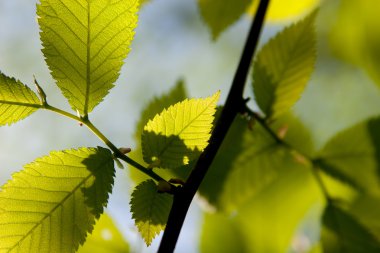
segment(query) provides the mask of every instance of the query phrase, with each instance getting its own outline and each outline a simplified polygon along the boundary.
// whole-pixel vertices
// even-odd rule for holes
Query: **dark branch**
[[[244,110],[246,101],[243,98],[243,92],[253,56],[256,49],[263,24],[265,15],[270,0],[261,0],[256,14],[254,19],[236,72],[223,110],[210,139],[210,143],[201,155],[194,169],[190,175],[185,185],[175,194],[172,208],[169,215],[168,221],[158,252],[164,253],[173,252],[175,248],[180,232],[188,210],[193,198],[208,170],[222,142],[236,115]]]

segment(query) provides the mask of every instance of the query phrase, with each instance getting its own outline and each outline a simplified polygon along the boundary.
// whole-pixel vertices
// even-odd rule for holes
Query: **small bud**
[[[284,139],[288,131],[289,127],[288,125],[285,125],[281,127],[277,130],[277,134],[280,139]]]
[[[160,193],[167,193],[171,191],[172,190],[172,186],[167,182],[162,180],[160,182],[159,180],[157,187],[157,191]]]
[[[291,153],[294,159],[294,161],[302,165],[309,166],[311,166],[309,159],[303,155],[298,152],[293,150]]]
[[[185,185],[185,182],[181,179],[175,178],[173,178],[169,180],[169,183],[177,184],[181,185]]]
[[[35,85],[36,87],[37,92],[40,98],[42,105],[46,105],[47,103],[46,97],[47,99],[47,97],[45,93],[37,81],[35,76],[33,76]]]
[[[119,147],[119,151],[123,154],[126,154],[130,152],[131,152],[131,148],[129,148],[121,147],[120,149]]]

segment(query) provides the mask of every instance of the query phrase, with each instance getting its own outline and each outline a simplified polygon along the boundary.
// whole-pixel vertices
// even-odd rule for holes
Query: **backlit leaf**
[[[263,47],[258,54],[253,65],[253,88],[258,105],[268,118],[274,119],[289,110],[300,97],[314,69],[314,65],[316,60],[316,36],[314,26],[314,21],[317,13],[314,12],[303,20],[286,28],[267,43]]]
[[[89,1],[79,0],[41,0],[37,8],[38,21],[41,29],[41,40],[44,48],[42,50],[53,77],[74,110],[78,110],[83,115],[87,115],[98,104],[102,101],[117,80],[124,59],[127,55],[137,21],[138,0],[93,0]]]
[[[108,195],[112,189],[114,173],[114,167],[112,154],[108,149],[100,148],[84,148],[51,153],[47,156],[37,159],[32,163],[24,166],[24,170],[14,174],[12,179],[2,187],[0,194],[0,252],[35,252],[44,253],[53,252],[57,253],[64,252],[75,252],[79,245],[84,243],[87,233],[92,231],[95,220],[100,217],[108,200]]]
[[[360,188],[377,195],[380,191],[380,187],[378,178],[380,165],[379,165],[377,149],[380,143],[375,144],[374,142],[375,138],[374,133],[378,133],[378,129],[380,129],[380,118],[370,120],[360,123],[350,128],[339,133],[328,141],[319,153],[317,161],[324,171],[332,176],[345,182],[349,180],[351,181]],[[339,175],[343,175],[346,179],[343,178]]]
[[[141,136],[143,132],[143,129],[146,123],[157,114],[161,112],[166,108],[183,100],[187,98],[184,82],[179,80],[176,85],[169,91],[159,96],[153,98],[145,107],[140,115],[140,118],[137,124],[134,136],[135,136],[136,146],[129,155],[132,158],[137,161],[141,164],[145,163],[142,156],[141,140]],[[131,169],[129,172],[132,180],[137,184],[138,184],[150,178],[147,175],[135,169]],[[159,174],[165,178],[169,178],[174,177],[172,170],[168,169],[160,172]],[[179,171],[183,168],[176,168],[175,171]],[[183,180],[186,178],[182,178]]]
[[[198,4],[202,18],[211,30],[212,37],[214,40],[227,28],[241,18],[242,15],[246,12],[252,1],[253,0],[237,0],[231,1],[209,0],[198,0]]]
[[[85,244],[79,248],[78,252],[81,253],[126,253],[130,252],[128,243],[124,239],[122,234],[116,226],[114,222],[110,216],[104,213],[97,222],[92,233],[88,237]]]
[[[154,238],[165,228],[170,210],[172,205],[172,196],[166,193],[158,193],[157,189],[157,185],[151,180],[147,180],[136,187],[133,193],[132,192],[131,207],[132,217],[135,221],[135,223],[145,242],[149,246]]]
[[[39,108],[41,108],[41,103],[39,99],[35,93],[29,88],[23,84],[21,82],[7,76],[0,72],[0,125],[9,125],[25,118],[34,112]]]
[[[329,204],[326,208],[323,217],[323,222],[324,228],[322,232],[322,242],[324,250],[324,253],[373,253],[380,252],[380,242],[361,224],[351,215],[333,204]]]
[[[214,95],[204,99],[195,99],[185,100],[174,105],[164,110],[161,114],[157,115],[145,125],[142,137],[142,144],[144,161],[153,167],[168,168],[175,168],[187,164],[192,160],[196,159],[203,150],[208,144],[209,139],[215,112],[216,105],[220,92],[214,93]]]

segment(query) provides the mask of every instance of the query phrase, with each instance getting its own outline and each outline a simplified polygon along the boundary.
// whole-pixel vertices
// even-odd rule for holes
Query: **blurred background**
[[[133,135],[140,112],[152,98],[166,92],[181,78],[185,81],[188,94],[192,97],[203,97],[211,95],[218,89],[222,90],[220,104],[225,100],[235,71],[250,23],[252,16],[247,14],[213,41],[210,34],[199,13],[196,0],[152,0],[143,6],[139,14],[139,22],[131,50],[116,85],[101,105],[96,108],[90,116],[92,120],[117,146],[134,147]],[[380,84],[380,76],[377,72],[380,66],[380,34],[376,32],[380,24],[376,11],[380,6],[376,0],[359,1],[347,0],[306,1],[299,9],[290,7],[303,1],[288,1],[287,7],[278,0],[272,2],[273,8],[272,15],[262,34],[261,45],[284,26],[302,17],[320,4],[317,28],[318,36],[318,60],[315,72],[303,96],[294,108],[294,112],[311,131],[315,147],[319,148],[334,134],[362,120],[380,114]],[[4,1],[0,2],[0,71],[33,86],[33,74],[47,93],[49,103],[67,110],[70,108],[51,78],[40,49],[39,30],[36,19],[36,2],[27,0]],[[12,173],[21,169],[23,165],[54,150],[60,150],[85,146],[104,145],[84,127],[58,115],[43,111],[39,111],[32,116],[10,127],[0,127],[0,184],[10,179]],[[146,248],[136,232],[129,210],[129,197],[134,185],[128,178],[128,169],[117,171],[116,182],[107,211],[114,219],[123,236],[130,244],[133,252],[156,252],[160,238],[156,239],[151,247]],[[177,247],[177,252],[199,252],[198,243],[203,217],[203,208],[197,202],[193,202]],[[289,252],[307,252],[295,245]],[[313,225],[315,230],[311,237],[314,241],[318,236],[318,228]],[[247,85],[246,96],[252,97],[252,89]],[[251,107],[257,108],[252,100]]]

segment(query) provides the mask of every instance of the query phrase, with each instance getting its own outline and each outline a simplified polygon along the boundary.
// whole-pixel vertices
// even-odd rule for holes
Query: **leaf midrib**
[[[2,104],[15,105],[28,107],[37,108],[42,108],[42,105],[40,104],[34,103],[36,104],[31,103],[27,103],[21,102],[12,101],[0,100],[0,105]]]
[[[90,2],[91,1],[87,0],[87,42],[86,47],[87,51],[86,60],[86,89],[85,98],[84,111],[84,115],[82,116],[87,116],[88,114],[89,99],[90,87],[90,82],[91,66],[90,62],[91,46],[91,23],[90,6]]]
[[[40,222],[38,222],[30,229],[28,233],[27,233],[19,240],[17,244],[10,248],[10,252],[12,250],[27,238],[30,234],[34,232],[34,231],[38,226],[42,225],[43,222],[55,212],[58,207],[62,206],[64,202],[76,192],[93,174],[91,174],[85,178],[74,188],[72,192],[69,193],[66,197],[61,200],[63,201],[58,202],[56,206],[41,219]]]

